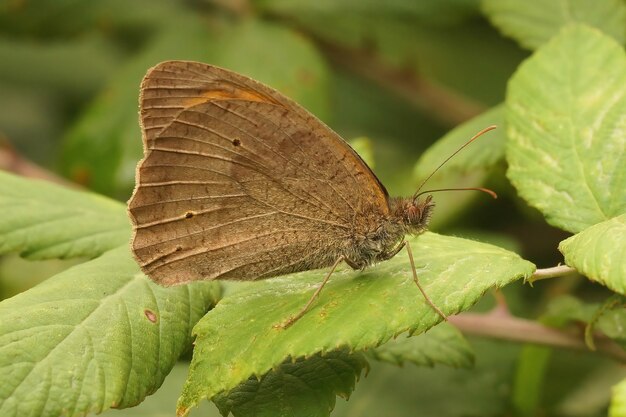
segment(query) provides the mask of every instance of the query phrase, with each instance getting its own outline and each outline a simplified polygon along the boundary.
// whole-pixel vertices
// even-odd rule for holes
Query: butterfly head
[[[414,234],[418,234],[422,232],[426,229],[435,204],[432,200],[432,195],[427,195],[422,202],[417,198],[402,198],[395,201],[393,205],[393,213],[396,219],[400,221],[406,229],[408,233]]]

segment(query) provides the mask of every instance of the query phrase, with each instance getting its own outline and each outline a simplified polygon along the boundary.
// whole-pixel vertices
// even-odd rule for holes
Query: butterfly
[[[383,185],[363,160],[339,135],[302,107],[277,91],[254,80],[226,69],[196,62],[168,61],[151,68],[142,81],[140,96],[140,119],[145,155],[136,168],[136,186],[127,209],[133,224],[132,251],[143,272],[160,285],[175,285],[197,280],[257,280],[305,270],[332,267],[304,309],[284,322],[284,328],[305,314],[337,266],[343,261],[357,271],[390,258],[406,247],[413,263],[410,247],[404,239],[407,234],[415,235],[425,231],[434,206],[432,196],[417,192],[411,197],[391,198]],[[446,317],[421,290],[426,299],[441,316]],[[421,289],[412,264],[415,281]]]

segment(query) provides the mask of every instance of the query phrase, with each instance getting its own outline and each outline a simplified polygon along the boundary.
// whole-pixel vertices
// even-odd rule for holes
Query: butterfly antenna
[[[421,195],[444,191],[479,191],[484,192],[488,194],[495,199],[497,199],[497,194],[493,190],[481,187],[468,187],[466,188],[448,188],[440,189],[426,190],[418,193],[414,196],[414,200]]]
[[[418,196],[430,191],[420,192],[423,187],[433,176],[438,170],[463,149],[484,134],[492,130],[493,130],[498,126],[492,125],[483,129],[477,133],[470,139],[466,143],[461,146],[441,163],[436,169],[432,171],[430,175],[424,179],[414,194],[413,199],[416,199]],[[463,188],[461,189],[445,189],[445,191],[458,190],[477,190],[486,192],[491,195],[495,196],[494,192],[490,190],[479,188]],[[431,190],[430,192],[440,191],[444,191],[444,189],[439,190]]]

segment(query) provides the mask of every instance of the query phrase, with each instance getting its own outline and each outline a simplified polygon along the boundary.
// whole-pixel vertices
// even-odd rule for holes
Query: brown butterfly
[[[425,230],[434,206],[431,195],[419,200],[420,192],[409,198],[390,198],[385,188],[366,164],[342,138],[306,110],[277,91],[249,78],[224,69],[196,62],[171,61],[161,63],[149,70],[141,85],[140,114],[145,156],[138,166],[135,190],[129,202],[129,211],[134,227],[132,250],[142,269],[150,278],[162,285],[175,285],[197,280],[257,280],[289,273],[333,266],[305,307],[283,325],[291,324],[306,312],[338,264],[343,261],[356,270],[391,258],[405,246],[413,263],[410,248],[404,238],[406,234],[419,234]],[[446,316],[423,295],[441,316]],[[413,264],[414,278],[419,287]]]

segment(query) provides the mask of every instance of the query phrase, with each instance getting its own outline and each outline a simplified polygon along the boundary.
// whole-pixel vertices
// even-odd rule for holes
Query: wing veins
[[[265,277],[269,277],[274,276],[273,273],[286,267],[292,266],[301,262],[316,255],[322,251],[322,248],[315,251],[307,254],[290,263],[278,266],[262,273],[258,278]],[[241,268],[249,267],[265,261],[261,259],[259,260],[241,265],[235,266],[227,270],[222,272],[217,276],[213,279],[219,279],[219,276],[226,274]],[[272,249],[282,249],[293,245],[293,243],[291,243],[275,247]],[[262,252],[257,252],[260,254],[271,253],[273,250],[267,250]],[[244,257],[240,256],[238,257],[232,257],[229,259],[241,259]]]
[[[230,195],[225,195],[205,196],[193,197],[189,198],[189,197],[181,199],[161,200],[157,202],[142,205],[133,207],[133,209],[143,208],[165,203],[165,204],[170,203],[196,201],[215,199],[225,198],[240,197],[248,197],[250,198],[249,194],[232,194]]]
[[[183,261],[203,254],[213,252],[256,240],[276,234],[284,232],[299,231],[306,232],[306,229],[297,229],[294,228],[290,229],[284,229],[271,231],[266,233],[253,236],[249,238],[230,243],[225,245],[216,247],[209,250],[203,247],[199,247],[185,253],[174,259],[164,260],[162,264],[157,266],[160,267],[171,264],[171,263]],[[167,255],[161,256],[142,264],[143,267],[149,268],[149,265],[156,262],[169,254],[165,254]],[[312,241],[310,240],[306,242]]]
[[[246,108],[249,110],[255,112],[255,113],[264,117],[264,119],[276,127],[276,131],[280,132],[283,135],[291,141],[300,151],[303,155],[307,155],[306,154],[303,148],[294,140],[292,136],[288,134],[278,125],[271,120],[265,117],[260,113],[254,109]],[[353,212],[357,212],[355,208],[332,184],[321,172],[317,171],[313,171],[308,168],[303,168],[310,173],[315,173],[332,188],[335,193],[340,196],[343,200],[353,211]],[[254,124],[254,122],[244,115],[227,108],[221,106],[216,103],[211,103],[222,109],[251,123]],[[358,189],[358,183],[353,175],[353,179]],[[342,161],[338,160],[341,165]]]
[[[182,216],[171,217],[164,219],[157,220],[152,222],[134,226],[137,229],[143,229],[158,225],[170,223],[175,221],[184,220],[188,220],[184,215],[180,215]],[[233,205],[234,206],[226,206],[215,208],[202,210],[198,211],[194,211],[194,216],[197,216],[216,212],[227,209],[232,209],[238,207]]]
[[[187,237],[192,236],[206,232],[216,230],[223,227],[250,220],[270,216],[279,213],[277,212],[268,212],[235,219],[229,222],[221,223],[195,232],[187,233],[183,236],[177,236],[172,238],[161,240],[155,243],[150,244],[145,246],[138,247],[135,249],[144,249],[153,247],[159,245],[163,243],[175,241],[182,237],[186,238]]]
[[[195,110],[188,109],[187,111],[191,111],[214,119],[226,124],[234,129],[251,138],[282,159],[297,170],[304,170],[311,174],[314,172],[295,164],[288,158],[277,152],[260,139],[249,132],[235,125],[220,119],[210,114],[199,112]],[[301,190],[324,206],[329,212],[334,213],[336,217],[348,221],[342,215],[342,214],[335,211],[332,206],[329,206],[316,196],[303,189]],[[220,137],[229,140],[228,138],[215,131],[200,125],[193,124],[186,121],[177,121],[177,122],[200,128],[208,132],[213,133]],[[326,178],[321,178],[311,175],[317,180],[324,181],[335,193],[340,195],[348,205],[350,207],[354,210],[351,204],[343,198]],[[238,113],[231,112],[231,114],[241,117],[254,124],[252,121]],[[208,142],[198,141],[202,143],[217,146]],[[196,139],[190,138],[184,138],[190,140],[197,141]],[[290,136],[283,132],[288,137],[292,140]],[[224,109],[223,107],[215,105],[218,107]],[[219,147],[222,149],[229,150],[225,148]],[[309,202],[308,200],[302,200]]]
[[[297,199],[320,209],[323,208],[318,205],[294,193],[288,189],[280,182],[275,180],[268,174],[252,166],[233,159],[226,158],[200,152],[190,151],[186,151],[179,149],[175,149],[151,147],[150,150],[155,151],[165,152],[179,154],[183,154],[199,156],[220,160],[221,160],[242,166],[250,169],[266,177],[272,183],[276,185],[285,192],[291,195]],[[242,184],[248,181],[240,181],[236,179],[232,179],[237,183]],[[267,167],[259,163],[260,167],[267,169]],[[341,216],[337,216],[339,219],[346,220]],[[314,198],[316,197],[307,192],[307,194]],[[334,213],[331,209],[330,213]]]
[[[209,181],[185,180],[172,180],[170,181],[153,182],[147,183],[142,183],[142,186],[148,187],[152,187],[174,185],[205,185],[232,184],[231,182]]]

